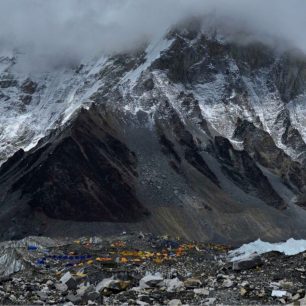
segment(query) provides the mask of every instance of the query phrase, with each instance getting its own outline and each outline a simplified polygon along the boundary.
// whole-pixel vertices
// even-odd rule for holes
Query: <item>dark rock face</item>
[[[292,146],[295,149],[301,151],[306,151],[306,146],[299,132],[296,128],[292,128],[292,126],[288,126],[285,133],[282,136],[283,143],[284,143],[290,147]]]
[[[252,70],[267,67],[273,63],[275,59],[272,49],[268,48],[264,44],[257,42],[259,43],[254,43],[248,44],[244,46],[233,44],[229,45],[230,53],[234,59],[236,59],[240,69],[247,71],[250,69]]]
[[[299,191],[304,192],[304,188],[306,180],[306,168],[301,164],[294,161],[280,149],[275,144],[271,136],[266,132],[255,127],[254,124],[245,120],[243,121],[238,121],[236,130],[234,134],[234,138],[243,142],[246,150],[258,162],[265,167],[270,169],[276,174],[281,176],[284,182],[290,186],[295,186]]]
[[[162,130],[163,132],[168,134],[171,132],[173,139],[178,145],[180,149],[182,157],[179,156],[174,150],[174,146],[171,141],[166,138],[165,134],[161,136],[161,140],[162,144],[175,158],[179,162],[183,158],[192,166],[205,176],[211,180],[214,184],[219,185],[218,179],[214,173],[210,169],[204,160],[200,153],[199,148],[195,141],[194,137],[184,124],[181,121],[176,111],[172,108],[168,102],[165,102],[161,110],[164,114],[166,112],[168,116],[166,121],[160,119],[156,122],[158,122],[158,129],[160,134]]]
[[[2,79],[0,81],[0,88],[4,89],[17,86],[18,84],[18,82],[16,80],[9,78],[6,79],[6,78]]]
[[[113,221],[129,222],[141,219],[146,211],[138,201],[133,191],[133,182],[137,173],[135,169],[137,161],[134,154],[108,131],[108,127],[94,111],[83,111],[75,122],[63,133],[55,136],[52,143],[47,143],[29,153],[17,152],[1,169],[1,180],[4,185],[5,177],[14,176],[13,181],[6,197],[15,192],[21,192],[20,201],[25,201],[34,211],[41,211],[51,218],[84,221]]]
[[[208,126],[207,122],[202,115],[198,100],[194,98],[193,94],[189,94],[187,95],[182,92],[179,96],[178,99],[182,101],[181,103],[182,111],[187,115],[185,116],[193,122],[200,126],[200,127],[205,133],[208,137],[212,137],[211,133]]]
[[[255,193],[257,197],[258,197],[268,204],[279,209],[283,209],[287,206],[282,199],[273,188],[268,180],[254,161],[246,151],[239,151],[235,150],[229,141],[225,138],[219,136],[215,138],[216,153],[222,164],[222,171],[237,185],[248,193]]]
[[[161,135],[160,138],[160,143],[162,147],[162,151],[166,154],[173,156],[175,160],[179,163],[181,162],[181,159],[177,152],[175,150],[174,145],[165,135]]]
[[[272,72],[272,76],[278,86],[279,91],[284,101],[288,102],[296,97],[304,91],[306,83],[306,68],[305,59],[304,55],[298,54],[293,57],[289,54],[287,54],[281,58],[281,59],[277,64]]]
[[[26,94],[30,94],[30,95],[34,94],[36,90],[38,85],[34,82],[31,80],[29,79],[25,81],[22,85],[22,91]]]
[[[233,138],[239,141],[243,141],[246,150],[260,162],[263,166],[274,169],[278,169],[281,162],[282,161],[287,158],[286,154],[281,150],[277,148],[271,136],[266,132],[262,130],[257,128],[254,124],[245,120],[238,120],[236,129],[234,133]]]
[[[306,157],[306,145],[300,133],[297,129],[292,126],[292,123],[290,118],[290,114],[288,109],[284,109],[284,110],[280,112],[276,119],[275,124],[279,124],[283,127],[284,131],[284,132],[281,138],[282,143],[287,147],[296,152],[301,152],[299,155],[299,159],[303,164]]]
[[[10,158],[1,166],[0,171],[0,175],[2,175],[4,174],[12,167],[23,157],[25,153],[24,150],[20,149]]]
[[[225,58],[224,57],[228,49],[215,40],[209,40],[204,36],[193,46],[189,45],[187,41],[177,33],[174,33],[175,41],[167,53],[161,55],[161,57],[155,61],[152,66],[153,69],[157,69],[166,70],[169,78],[170,79],[175,82],[181,82],[187,84],[214,81],[214,73],[218,70],[226,70]]]

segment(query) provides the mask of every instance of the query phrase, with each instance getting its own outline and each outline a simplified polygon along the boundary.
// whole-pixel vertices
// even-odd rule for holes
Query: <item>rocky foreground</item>
[[[32,237],[16,242],[5,242],[0,245],[0,304],[44,304],[89,305],[211,305],[219,304],[238,305],[254,304],[252,305],[275,304],[306,305],[305,291],[306,285],[306,252],[291,257],[274,251],[260,256],[254,255],[236,261],[230,260],[228,255],[229,247],[221,245],[197,243],[184,241],[178,238],[160,237],[142,233],[128,234],[124,233],[120,236],[109,238],[82,238],[78,240],[64,239],[55,240],[42,237]]]

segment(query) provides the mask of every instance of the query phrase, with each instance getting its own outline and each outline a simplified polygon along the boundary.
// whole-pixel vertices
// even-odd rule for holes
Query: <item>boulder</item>
[[[173,278],[175,279],[168,279],[164,280],[164,283],[166,287],[168,292],[178,292],[184,290],[184,283],[177,278]]]
[[[240,284],[242,288],[249,288],[250,287],[250,283],[248,281],[244,281]]]
[[[181,300],[177,299],[172,299],[174,300],[170,300],[168,304],[168,306],[181,306],[182,304]]]
[[[70,272],[65,273],[63,276],[62,276],[60,280],[62,284],[68,285],[67,286],[69,290],[73,290],[77,288],[77,283],[76,279],[72,276]]]
[[[281,280],[279,283],[280,287],[283,289],[288,290],[293,288],[294,286],[293,282],[288,281],[284,280]]]
[[[195,294],[200,295],[209,296],[210,292],[208,289],[204,288],[196,288],[193,290]]]
[[[207,306],[214,305],[216,301],[216,298],[208,298],[205,302],[204,306],[205,305]]]
[[[301,295],[298,293],[293,296],[292,297],[292,301],[297,301],[301,299]]]
[[[164,280],[161,274],[159,273],[155,273],[157,274],[149,274],[142,278],[139,283],[140,288],[144,289],[161,286],[163,285],[163,282]]]
[[[116,280],[112,278],[105,278],[107,279],[104,279],[96,286],[96,290],[97,292],[101,292],[106,289],[116,292],[124,291],[125,290],[130,286],[131,282],[129,281]]]
[[[81,284],[78,290],[77,288],[77,295],[82,296],[83,296],[87,293],[89,292],[96,291],[96,288],[92,285],[88,286],[82,285]]]
[[[254,255],[243,259],[238,260],[233,262],[232,267],[233,270],[236,271],[246,270],[254,268],[263,264],[262,260],[259,255]]]
[[[82,298],[82,302],[87,303],[90,301],[96,302],[100,305],[101,305],[103,301],[103,297],[98,292],[93,289],[91,290],[87,290],[83,296]]]
[[[67,299],[71,302],[75,304],[75,303],[79,303],[83,300],[82,299],[80,296],[72,294],[68,294],[67,297]]]
[[[240,289],[240,296],[244,297],[245,296],[247,295],[248,291],[246,288],[242,287]]]
[[[222,287],[228,288],[232,287],[234,284],[232,280],[228,278],[229,279],[226,279],[224,280],[222,285],[224,286]]]
[[[187,289],[188,289],[192,288],[190,289],[196,288],[201,286],[202,284],[201,280],[197,278],[189,278],[184,281],[184,284]]]
[[[298,300],[298,302],[296,302],[293,304],[291,305],[306,305],[306,297],[303,298]]]
[[[56,290],[57,290],[61,292],[66,292],[68,290],[68,286],[66,284],[60,283],[56,283],[55,286]]]
[[[48,280],[46,283],[47,286],[53,286],[54,284],[54,282],[52,280]]]
[[[45,301],[48,299],[48,294],[44,292],[40,291],[36,292],[36,293],[40,300]]]

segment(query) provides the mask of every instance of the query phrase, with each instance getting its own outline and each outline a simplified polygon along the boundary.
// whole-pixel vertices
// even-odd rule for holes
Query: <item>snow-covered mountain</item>
[[[195,24],[171,31],[136,52],[87,60],[77,68],[25,74],[16,68],[23,54],[0,58],[0,154],[3,165],[0,170],[0,193],[2,238],[16,238],[29,234],[59,235],[65,230],[69,235],[96,232],[110,233],[128,229],[145,229],[161,233],[174,233],[194,239],[228,241],[235,242],[257,238],[278,239],[306,235],[305,189],[306,181],[305,163],[306,145],[306,61],[304,56],[296,52],[279,52],[259,42],[242,45],[230,42],[220,35],[203,33]]]
[[[96,77],[96,75],[102,68],[107,58],[94,59],[81,69],[59,69],[48,72],[36,72],[28,73],[20,71],[19,67],[24,59],[21,53],[13,57],[6,57],[4,56],[0,58],[0,67],[1,79],[0,83],[1,91],[1,115],[0,158],[3,162],[13,153],[20,148],[27,150],[31,148],[37,144],[38,140],[45,136],[53,129],[55,129],[67,122],[72,114],[81,106],[85,107],[90,104],[90,96],[102,85]]]

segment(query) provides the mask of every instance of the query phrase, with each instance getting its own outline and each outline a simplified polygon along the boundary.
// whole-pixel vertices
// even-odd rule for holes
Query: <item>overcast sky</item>
[[[258,37],[277,36],[287,41],[289,46],[299,48],[306,52],[306,39],[305,35],[306,23],[306,0],[0,0],[0,51],[10,51],[17,48],[31,55],[30,60],[42,61],[50,65],[60,65],[64,63],[77,62],[86,57],[102,53],[108,53],[129,50],[145,39],[150,39],[164,32],[170,27],[180,21],[192,16],[204,15],[214,11],[218,19],[222,21],[229,19],[238,28],[247,29]]]

